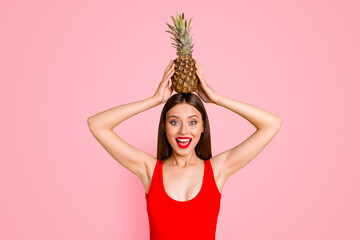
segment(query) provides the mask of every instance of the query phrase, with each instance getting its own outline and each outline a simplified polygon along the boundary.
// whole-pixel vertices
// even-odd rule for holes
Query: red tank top
[[[205,166],[202,185],[199,193],[193,198],[187,201],[178,201],[168,196],[163,185],[162,163],[158,158],[149,189],[148,194],[145,194],[150,231],[150,240],[200,240],[215,240],[215,236],[218,216],[220,208],[221,198],[221,194],[218,189],[216,183],[211,165],[210,160],[204,161]]]

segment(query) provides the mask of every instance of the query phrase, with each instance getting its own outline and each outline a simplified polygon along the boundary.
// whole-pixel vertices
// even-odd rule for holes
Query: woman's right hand
[[[171,77],[174,73],[174,69],[175,63],[174,65],[173,60],[171,60],[170,63],[165,70],[163,77],[163,78],[160,83],[156,92],[156,93],[152,96],[158,100],[159,104],[162,103],[166,102],[171,95],[173,90],[172,85],[169,87],[169,83],[171,83]]]

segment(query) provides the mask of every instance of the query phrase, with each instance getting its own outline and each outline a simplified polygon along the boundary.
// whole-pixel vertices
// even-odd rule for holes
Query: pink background
[[[253,239],[301,240],[324,239],[360,239],[359,224],[360,209],[359,178],[359,69],[360,64],[359,4],[355,1],[223,1],[194,1],[2,1],[0,5],[0,54],[1,104],[0,239],[8,240],[37,239],[93,239],[148,239],[149,229],[143,185],[138,178],[113,159],[88,131],[87,117],[115,106],[144,99],[154,94],[170,60],[176,57],[166,22],[171,24],[176,11],[185,12],[186,20],[192,17],[194,49],[193,56],[203,67],[207,83],[218,93],[259,107],[283,117],[282,128],[270,144],[246,166],[229,178],[223,190],[222,203],[217,226],[217,240]],[[206,104],[211,126],[213,156],[237,145],[256,130],[246,119],[217,105]],[[156,157],[157,126],[163,104],[127,119],[113,130],[129,143]]]

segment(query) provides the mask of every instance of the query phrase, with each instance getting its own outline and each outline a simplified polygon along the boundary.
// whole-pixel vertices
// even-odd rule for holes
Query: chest
[[[159,172],[162,174],[162,186],[168,196],[173,199],[179,201],[186,201],[190,200],[194,198],[198,195],[201,190],[203,183],[205,179],[205,165],[194,166],[188,169],[181,169],[174,167],[162,165],[162,171]]]

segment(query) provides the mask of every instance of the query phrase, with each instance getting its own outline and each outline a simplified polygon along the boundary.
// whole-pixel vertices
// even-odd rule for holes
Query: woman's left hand
[[[206,83],[204,75],[204,72],[198,61],[195,61],[196,73],[200,81],[198,84],[196,91],[196,92],[201,98],[204,102],[209,103],[216,103],[216,101],[218,94]]]

